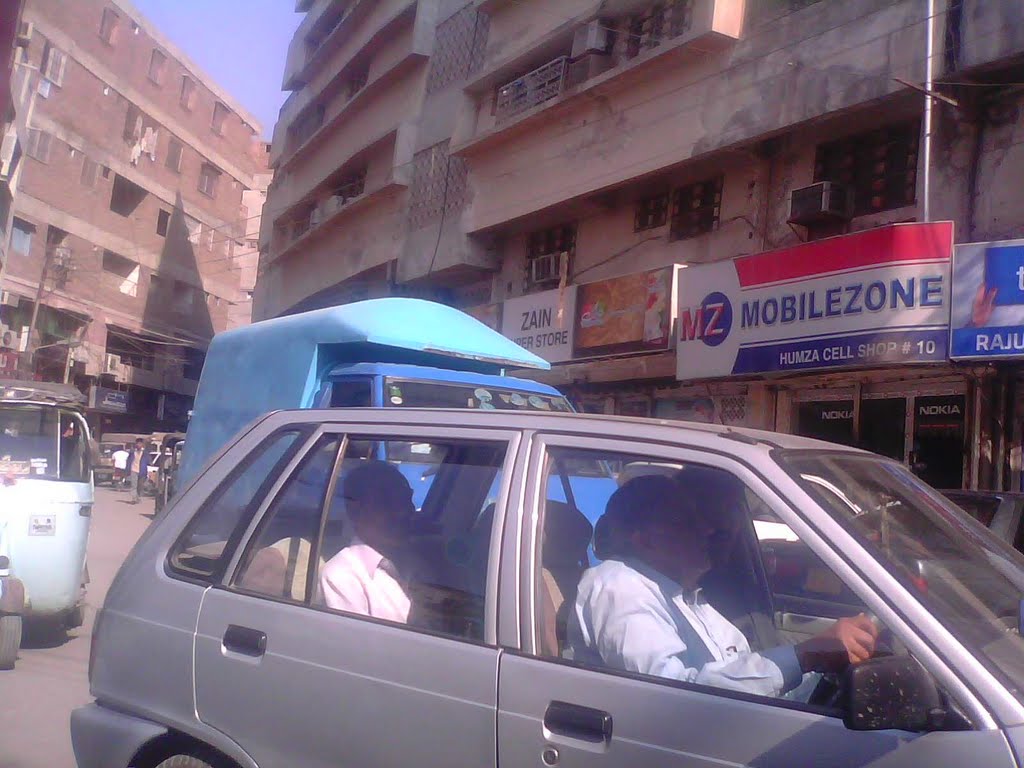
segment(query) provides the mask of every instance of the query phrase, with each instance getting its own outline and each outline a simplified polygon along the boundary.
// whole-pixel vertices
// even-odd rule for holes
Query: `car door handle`
[[[568,737],[596,743],[609,742],[612,735],[612,717],[608,712],[565,702],[553,701],[547,707],[544,717],[544,726],[551,732]]]
[[[237,625],[228,625],[223,637],[223,646],[226,650],[236,653],[256,658],[262,657],[266,650],[267,635],[262,631]]]

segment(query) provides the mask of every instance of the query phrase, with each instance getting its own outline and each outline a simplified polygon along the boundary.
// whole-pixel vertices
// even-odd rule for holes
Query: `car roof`
[[[341,422],[398,425],[424,425],[522,430],[597,435],[607,438],[635,437],[658,442],[688,444],[705,444],[722,440],[734,450],[741,445],[757,446],[763,451],[775,448],[791,450],[828,450],[866,456],[872,455],[861,450],[801,436],[748,428],[683,421],[609,415],[553,412],[422,408],[332,408],[276,411],[262,421],[270,421],[274,427],[292,423],[336,423]]]

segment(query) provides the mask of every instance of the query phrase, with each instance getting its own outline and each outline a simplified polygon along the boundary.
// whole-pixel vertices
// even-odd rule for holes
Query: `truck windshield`
[[[468,384],[464,385],[430,381],[397,379],[388,377],[385,381],[385,406],[392,407],[466,408],[472,409],[571,412],[572,408],[566,399],[560,395],[540,394],[499,387],[481,387]]]
[[[52,406],[26,405],[0,405],[0,476],[17,479],[58,480],[83,482],[88,481],[87,444],[79,424],[67,414]]]
[[[901,579],[926,607],[975,653],[1020,698],[1024,701],[1024,640],[1021,636],[1021,600],[1024,595],[1024,558],[919,480],[900,464],[875,457],[800,451],[777,453],[780,464],[822,507],[854,531],[887,569]]]

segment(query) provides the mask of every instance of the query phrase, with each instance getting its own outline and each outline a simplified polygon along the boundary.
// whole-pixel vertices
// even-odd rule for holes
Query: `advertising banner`
[[[89,401],[89,407],[103,412],[110,413],[127,414],[129,409],[129,393],[125,391],[120,391],[94,385],[90,388]]]
[[[947,356],[950,307],[950,263],[954,230],[950,222],[894,225],[711,264],[692,266],[679,272],[679,302],[677,376],[682,380],[749,374],[945,361]]]
[[[577,317],[575,339],[575,357],[583,357],[669,349],[671,340],[674,309],[673,292],[676,267],[671,266],[579,286],[577,300]]]
[[[953,296],[950,339],[950,357],[957,359],[982,359],[1024,357],[1024,240],[964,244],[956,247],[953,262]]]
[[[564,291],[556,289],[510,299],[505,302],[501,314],[501,333],[526,349],[550,362],[562,362],[572,358],[573,346],[573,321],[576,305],[576,286],[567,286]]]

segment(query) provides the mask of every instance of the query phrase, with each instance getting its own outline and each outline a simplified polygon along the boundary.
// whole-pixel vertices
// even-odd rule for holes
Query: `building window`
[[[323,125],[325,117],[325,108],[323,104],[316,104],[302,112],[289,128],[290,149],[295,149],[304,144]]]
[[[845,185],[852,190],[854,201],[854,215],[859,216],[911,205],[916,202],[916,177],[920,123],[914,121],[907,123],[887,126],[865,133],[821,145],[817,148],[814,181],[829,181]]]
[[[642,199],[636,205],[634,221],[634,232],[663,227],[667,222],[667,217],[669,196],[667,192],[659,195]]]
[[[152,52],[148,73],[148,78],[155,84],[160,85],[163,78],[167,60],[165,55],[160,51],[155,48]]]
[[[225,122],[230,111],[227,106],[220,102],[215,102],[211,125],[211,129],[219,135],[223,135]]]
[[[104,274],[104,280],[114,287],[123,294],[133,297],[137,296],[140,273],[140,265],[133,261],[109,250],[104,250],[102,258],[102,270]]]
[[[18,218],[14,218],[13,225],[11,243],[11,247],[13,251],[27,256],[30,252],[32,237],[35,230],[34,226]]]
[[[148,194],[145,189],[117,173],[112,188],[110,210],[122,216],[127,217],[133,214]]]
[[[67,62],[67,55],[63,52],[48,42],[44,48],[43,61],[40,70],[43,77],[50,81],[53,85],[62,86]]]
[[[367,85],[369,73],[369,62],[365,62],[357,65],[349,76],[346,85],[347,98],[351,99]]]
[[[526,284],[528,288],[540,288],[558,284],[563,276],[568,279],[575,250],[577,229],[575,224],[564,225],[530,233],[527,237],[527,265]]]
[[[194,105],[196,90],[196,83],[190,76],[182,76],[179,100],[180,105],[185,109],[191,111]]]
[[[173,284],[173,291],[171,299],[171,305],[172,311],[181,314],[187,314],[191,312],[195,304],[197,290],[192,286],[187,283],[175,280]]]
[[[181,169],[181,163],[183,152],[183,144],[172,136],[169,140],[167,154],[165,161],[165,166],[176,173],[179,173]]]
[[[170,220],[170,214],[168,211],[161,209],[158,213],[158,217],[156,229],[157,234],[162,237],[166,237]]]
[[[673,198],[670,239],[676,240],[694,237],[714,231],[719,223],[723,181],[723,176],[714,178],[676,189]]]
[[[208,164],[203,164],[200,171],[198,188],[200,192],[212,198],[216,196],[216,191],[221,172],[214,167]]]
[[[101,40],[108,45],[113,45],[115,41],[120,20],[120,16],[109,7],[103,10],[99,33]]]
[[[101,174],[103,179],[109,179],[111,170],[108,166],[104,165],[102,168],[102,172]]]
[[[28,156],[32,157],[40,162],[45,163],[49,161],[52,138],[51,134],[38,129],[29,129],[27,143],[25,151]]]
[[[88,157],[84,157],[81,175],[81,185],[91,188],[95,187],[99,172],[99,165]]]

